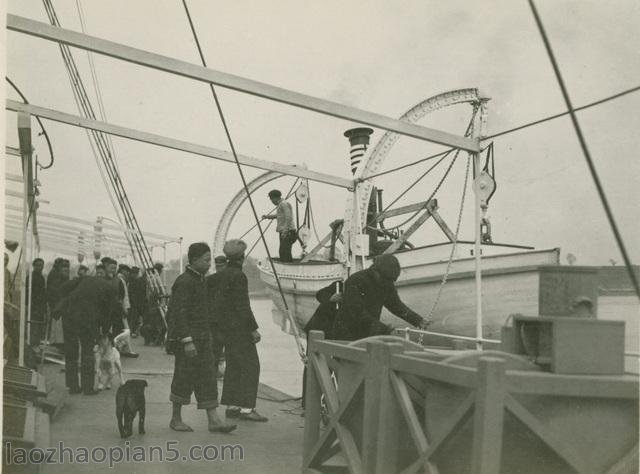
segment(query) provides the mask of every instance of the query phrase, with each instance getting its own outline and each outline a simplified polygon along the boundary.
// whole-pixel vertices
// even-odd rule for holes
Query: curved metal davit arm
[[[224,244],[227,239],[229,229],[238,211],[247,199],[247,193],[243,187],[233,198],[226,207],[219,222],[214,236],[213,247],[213,255],[221,255]],[[248,192],[252,194],[260,188],[270,182],[278,178],[285,176],[282,172],[269,171],[264,173],[247,183]]]
[[[379,172],[391,149],[400,138],[399,134],[392,132],[386,132],[368,155],[356,174],[355,179],[364,179],[358,192],[360,216],[359,222],[366,222],[368,204],[373,183],[365,178]],[[433,96],[417,104],[400,117],[400,120],[411,123],[415,123],[431,112],[462,103],[476,103],[487,98],[482,95],[477,88],[468,88],[450,91]],[[350,214],[348,206],[346,216]],[[345,228],[353,228],[349,226],[345,225]]]

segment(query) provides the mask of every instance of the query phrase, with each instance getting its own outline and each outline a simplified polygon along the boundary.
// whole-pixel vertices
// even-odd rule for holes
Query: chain
[[[436,298],[426,319],[430,321],[437,306],[438,306],[442,291],[447,282],[448,277],[452,263],[457,244],[458,238],[464,207],[471,160],[471,154],[468,154],[467,159],[466,171],[461,200],[460,208],[457,221],[453,244],[450,254],[446,269],[437,293]],[[424,333],[421,333],[418,341],[420,345],[423,345]]]

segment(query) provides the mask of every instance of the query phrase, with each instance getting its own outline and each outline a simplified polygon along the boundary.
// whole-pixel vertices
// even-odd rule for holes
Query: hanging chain
[[[447,282],[453,259],[457,245],[459,232],[464,208],[471,160],[471,154],[468,154],[467,159],[466,169],[462,195],[453,243],[445,272],[443,275],[436,297],[427,317],[430,321],[439,303],[443,289]],[[424,332],[422,332],[419,337],[418,343],[423,346]],[[474,110],[473,115],[475,118],[478,108],[478,106],[474,104]],[[474,127],[473,121],[469,131],[472,135]]]

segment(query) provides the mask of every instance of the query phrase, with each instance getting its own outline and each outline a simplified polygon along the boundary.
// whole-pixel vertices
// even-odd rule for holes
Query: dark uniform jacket
[[[101,277],[87,276],[82,278],[72,280],[62,286],[61,291],[62,296],[66,295],[67,302],[66,306],[67,310],[62,317],[77,327],[82,330],[89,331],[94,338],[99,335],[100,322],[107,318],[109,314],[112,310],[112,306],[116,296],[114,292],[114,286]]]
[[[417,325],[422,322],[422,318],[401,302],[393,282],[381,279],[375,270],[369,268],[355,273],[348,278],[345,283],[345,289],[342,302],[335,320],[333,338],[347,340],[355,340],[376,335],[389,334],[392,328],[380,321],[381,311],[383,306],[393,314],[403,319],[413,325]]]
[[[43,320],[46,314],[47,302],[45,279],[42,273],[32,273],[31,275],[27,275],[25,288],[27,297],[27,301],[29,301],[29,288],[31,287],[32,292],[31,301],[32,305],[31,314],[32,319]],[[32,277],[33,282],[30,284],[30,277]]]
[[[332,339],[332,331],[339,304],[329,300],[336,292],[336,282],[338,286],[338,292],[342,293],[344,290],[344,282],[337,281],[319,290],[315,296],[317,300],[320,304],[317,308],[313,315],[304,328],[305,333],[308,335],[311,330],[319,330],[324,332],[327,339]]]
[[[248,281],[246,276],[242,271],[241,264],[231,262],[223,269],[211,277],[210,287],[213,291],[213,314],[216,322],[224,333],[228,335],[250,333],[259,328],[251,309],[248,291]]]
[[[61,294],[62,286],[70,280],[64,277],[56,270],[52,270],[47,276],[46,287],[47,301],[51,310],[56,307],[59,301],[63,295]]]
[[[208,300],[205,280],[205,276],[188,266],[185,271],[175,280],[172,288],[167,317],[169,331],[168,338],[188,342],[189,338],[193,340],[209,340],[211,332],[211,320],[208,305]]]
[[[141,313],[145,305],[146,293],[146,281],[144,277],[138,277],[131,280],[129,284],[129,297],[132,308]]]

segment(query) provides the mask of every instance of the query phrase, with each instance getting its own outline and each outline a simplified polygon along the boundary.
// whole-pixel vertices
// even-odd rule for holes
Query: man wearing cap
[[[227,266],[227,258],[223,255],[219,255],[214,258],[215,273],[211,274],[206,277],[208,294],[210,299],[209,305],[212,319],[217,328],[219,329],[219,324],[213,311],[214,305],[213,298],[215,294],[221,271]],[[216,361],[217,371],[217,378],[222,378],[224,373],[224,339],[220,330],[215,330],[214,333],[214,354]]]
[[[277,224],[276,229],[279,235],[280,244],[279,247],[279,257],[281,262],[293,262],[291,251],[292,246],[297,238],[296,227],[294,222],[292,208],[290,204],[282,198],[281,191],[275,189],[268,193],[269,198],[273,204],[277,206],[275,214],[271,214],[263,215],[263,219],[276,219]]]
[[[236,425],[225,424],[215,411],[218,405],[217,381],[213,369],[214,365],[212,323],[209,310],[205,275],[211,266],[211,255],[209,247],[205,242],[191,244],[188,250],[188,264],[185,271],[175,280],[172,289],[168,315],[169,331],[169,338],[178,342],[175,351],[175,366],[170,396],[173,407],[170,428],[176,431],[194,431],[182,421],[181,406],[190,403],[191,393],[195,394],[198,408],[207,410],[209,432],[227,433],[235,429]]]
[[[333,338],[344,340],[355,340],[377,335],[390,334],[394,328],[380,321],[382,307],[388,309],[391,313],[415,326],[425,328],[430,322],[419,315],[406,306],[400,299],[394,284],[400,273],[400,265],[396,257],[392,255],[384,254],[377,257],[370,268],[354,273],[345,282],[345,289],[342,302],[335,320],[333,331]]]
[[[579,296],[574,299],[572,306],[572,312],[571,316],[577,317],[590,318],[595,318],[595,315],[593,313],[593,303],[591,299],[585,296]]]
[[[260,364],[256,347],[256,343],[260,341],[258,326],[250,306],[247,277],[242,271],[242,266],[245,256],[246,244],[241,240],[234,239],[226,242],[222,250],[227,258],[227,266],[219,272],[213,297],[214,308],[213,313],[219,324],[224,338],[226,365],[221,403],[228,407],[225,413],[227,418],[238,418],[250,421],[266,422],[267,418],[256,412],[256,404],[260,370]]]

